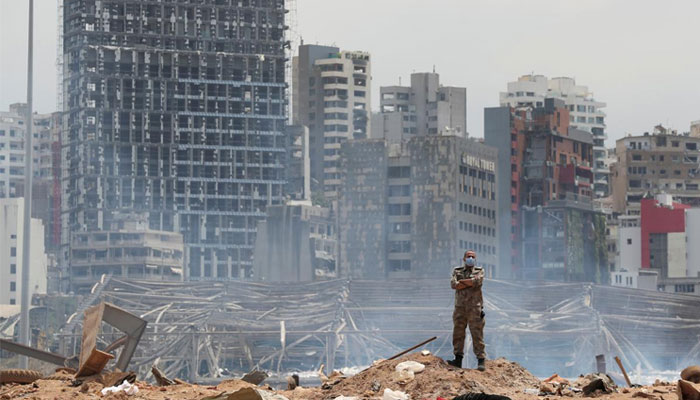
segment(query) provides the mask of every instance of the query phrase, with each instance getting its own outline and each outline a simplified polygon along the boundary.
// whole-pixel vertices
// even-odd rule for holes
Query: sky
[[[497,106],[499,92],[505,90],[507,82],[528,73],[574,77],[578,84],[587,85],[597,100],[606,102],[608,146],[627,133],[640,134],[660,123],[683,132],[689,130],[690,121],[700,120],[700,32],[697,27],[700,14],[700,2],[695,0],[656,1],[640,0],[348,0],[296,0],[296,34],[307,43],[333,44],[345,50],[370,51],[372,58],[373,109],[379,108],[378,87],[408,82],[411,73],[435,70],[445,85],[467,87],[468,130],[472,136],[483,137],[483,108]],[[9,104],[26,99],[26,80],[27,0],[0,0],[0,110],[6,110]],[[56,0],[35,0],[35,53],[34,104],[38,112],[54,112],[56,101]]]

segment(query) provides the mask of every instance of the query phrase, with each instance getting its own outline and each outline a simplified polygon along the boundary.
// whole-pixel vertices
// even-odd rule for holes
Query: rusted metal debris
[[[109,303],[103,302],[86,310],[83,323],[82,342],[81,350],[77,363],[74,363],[75,356],[69,357],[40,350],[4,339],[0,339],[0,349],[43,361],[64,367],[77,367],[76,378],[97,374],[101,372],[109,361],[115,357],[108,352],[124,346],[114,368],[119,371],[126,371],[147,324],[143,319]],[[122,331],[125,335],[109,345],[104,351],[97,349],[97,337],[102,321]]]

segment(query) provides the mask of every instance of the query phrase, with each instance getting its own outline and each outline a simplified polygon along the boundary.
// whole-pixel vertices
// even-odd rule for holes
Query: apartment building
[[[506,92],[500,92],[500,105],[514,107],[526,105],[531,105],[535,107],[542,107],[546,98],[557,98],[563,100],[569,111],[570,126],[591,133],[593,142],[593,161],[591,166],[593,174],[593,190],[595,197],[607,197],[610,193],[610,174],[609,167],[606,162],[606,153],[605,140],[607,139],[605,119],[606,115],[602,110],[607,104],[596,100],[587,86],[577,85],[575,79],[567,77],[548,78],[542,75],[523,75],[516,81],[508,83]]]
[[[22,275],[24,228],[23,220],[24,216],[24,207],[23,198],[0,198],[0,304],[20,305],[22,292]],[[29,299],[35,294],[47,294],[47,259],[44,249],[44,229],[42,221],[36,218],[31,218],[31,226],[30,247],[31,257],[29,267],[30,271],[29,286]]]
[[[339,167],[339,151],[342,143],[350,139],[362,139],[370,137],[371,83],[371,59],[369,53],[358,51],[341,51],[338,47],[302,44],[293,60],[293,94],[292,119],[294,124],[308,127],[309,133],[312,191],[321,191],[327,200],[333,204],[337,201],[342,170]]]
[[[641,135],[624,137],[616,141],[616,161],[612,178],[614,205],[616,212],[627,215],[639,215],[641,211],[640,201],[645,195],[663,193],[673,196],[678,202],[696,207],[700,205],[700,136],[692,136],[688,134],[681,134],[658,124],[651,133],[647,132]]]
[[[372,117],[372,125],[373,136],[377,138],[385,138],[393,144],[418,135],[427,135],[448,134],[467,137],[466,96],[466,88],[442,86],[439,80],[439,74],[434,73],[411,73],[411,86],[388,86],[380,88],[380,112]]]
[[[428,135],[413,137],[401,143],[392,144],[387,139],[373,139],[348,142],[342,145],[341,157],[344,173],[339,206],[340,275],[360,279],[410,278],[448,276],[451,267],[460,263],[463,252],[472,248],[478,253],[478,263],[485,267],[488,276],[496,276],[498,247],[496,241],[496,150],[475,140],[453,135]]]
[[[499,217],[498,242],[502,250],[498,257],[504,277],[577,281],[607,281],[607,247],[605,239],[605,216],[593,207],[593,175],[591,166],[593,159],[593,142],[591,133],[570,126],[569,109],[563,100],[546,98],[541,107],[526,105],[515,108],[507,107],[489,108],[485,109],[485,143],[498,148],[498,213]]]

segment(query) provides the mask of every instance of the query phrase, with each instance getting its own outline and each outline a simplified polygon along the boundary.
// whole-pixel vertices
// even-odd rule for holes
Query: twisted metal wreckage
[[[199,282],[176,283],[112,280],[104,282],[96,298],[111,303],[141,317],[149,323],[129,367],[144,376],[155,362],[166,375],[198,382],[214,381],[223,374],[240,375],[256,368],[279,372],[315,370],[322,364],[332,368],[367,365],[432,335],[439,338],[428,347],[437,356],[451,355],[452,293],[444,280],[368,281],[339,280],[311,283]],[[490,280],[485,283],[486,338],[490,357],[505,357],[523,364],[536,374],[545,375],[555,371],[572,376],[592,370],[594,355],[621,356],[625,364],[650,369],[677,369],[700,355],[700,309],[697,297],[579,283],[533,283]],[[65,346],[77,348],[79,335],[64,331]],[[101,341],[108,343],[120,335],[104,327]],[[70,329],[77,332],[79,323],[72,323]]]

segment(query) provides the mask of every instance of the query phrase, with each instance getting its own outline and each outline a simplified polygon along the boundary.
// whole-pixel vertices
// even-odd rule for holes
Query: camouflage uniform
[[[466,336],[465,330],[468,325],[472,337],[473,349],[477,359],[482,359],[486,357],[483,330],[485,323],[483,309],[482,285],[484,277],[484,273],[483,268],[476,266],[472,267],[465,266],[454,268],[452,273],[451,284],[452,289],[455,289],[455,308],[453,314],[453,341],[454,355],[463,356],[464,352],[464,344]],[[456,286],[459,280],[474,278],[474,286],[456,291]]]

